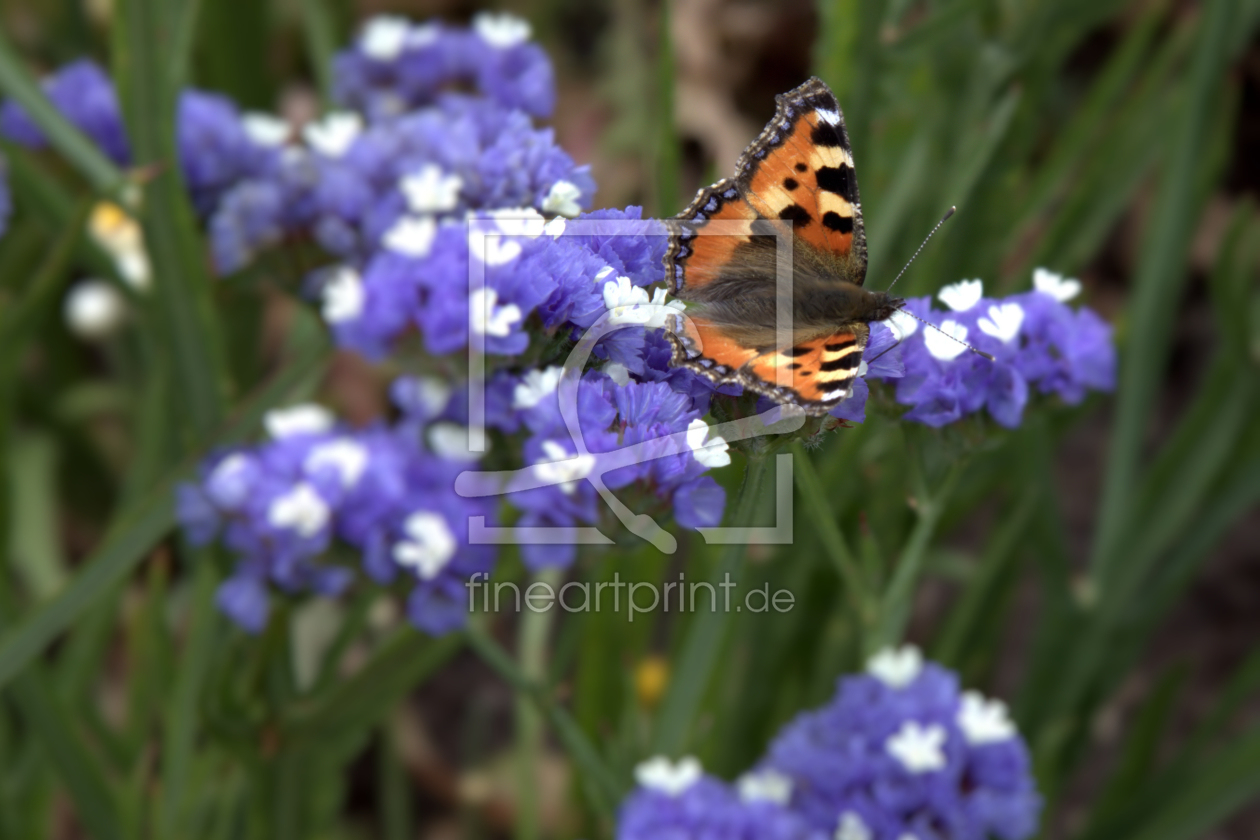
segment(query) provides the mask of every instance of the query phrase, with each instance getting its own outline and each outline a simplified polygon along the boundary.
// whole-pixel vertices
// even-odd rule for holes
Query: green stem
[[[611,817],[624,792],[623,788],[587,736],[568,712],[557,704],[551,694],[523,674],[517,664],[488,634],[478,617],[474,615],[465,634],[465,639],[478,656],[516,690],[526,696],[539,710],[548,721],[573,761],[592,803],[603,816]]]
[[[534,840],[540,835],[537,781],[541,767],[544,733],[542,716],[536,705],[527,697],[518,695],[516,702],[516,733],[519,785],[516,826],[517,840]],[[554,616],[552,609],[541,611],[529,609],[528,605],[521,618],[518,654],[518,662],[521,674],[535,686],[545,686],[547,677],[547,643]],[[533,583],[544,584],[554,592],[562,579],[558,569],[547,569],[537,574]]]
[[[802,498],[827,554],[842,580],[846,594],[858,617],[858,624],[864,631],[872,625],[878,610],[878,605],[869,589],[861,568],[839,527],[835,513],[827,502],[828,496],[809,455],[798,440],[793,445],[794,475]]]
[[[677,754],[686,747],[690,730],[723,652],[734,614],[727,604],[722,608],[707,612],[698,612],[692,619],[672,672],[675,676],[670,682],[662,702],[651,747],[656,754]],[[749,455],[745,478],[735,505],[733,521],[742,525],[751,522],[771,459],[764,454]],[[715,591],[729,592],[730,581],[737,579],[744,565],[747,551],[747,544],[728,544],[711,581]]]
[[[963,471],[963,464],[954,464],[937,491],[921,493],[916,501],[917,522],[900,556],[894,575],[885,592],[876,632],[869,637],[866,652],[871,653],[895,643],[902,638],[910,613],[915,587],[921,573],[927,549],[935,533],[946,504]]]

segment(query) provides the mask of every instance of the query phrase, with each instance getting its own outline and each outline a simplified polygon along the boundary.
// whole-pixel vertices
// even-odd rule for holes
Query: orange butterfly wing
[[[777,98],[776,115],[740,158],[735,179],[725,179],[699,192],[692,204],[671,223],[671,238],[665,261],[671,290],[680,297],[705,296],[739,257],[739,247],[751,241],[756,220],[790,220],[795,236],[810,247],[856,261],[856,282],[865,280],[866,244],[851,150],[838,103],[828,87],[817,77]],[[835,333],[772,352],[743,346],[720,325],[707,321],[699,311],[674,320],[672,365],[687,367],[719,383],[736,383],[779,401],[798,404],[811,414],[824,414],[848,396],[870,333],[865,323],[840,325]],[[725,223],[722,235],[701,235],[698,231],[715,221]]]

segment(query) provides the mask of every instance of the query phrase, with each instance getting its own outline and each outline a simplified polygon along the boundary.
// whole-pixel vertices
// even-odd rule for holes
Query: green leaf
[[[0,686],[5,685],[90,607],[100,596],[129,575],[151,548],[174,527],[174,487],[192,475],[197,463],[212,449],[240,440],[255,429],[263,413],[286,400],[294,389],[302,385],[323,360],[323,345],[310,348],[255,395],[221,431],[203,444],[129,508],[119,514],[100,546],[85,559],[80,570],[56,598],[19,620],[14,628],[0,637]]]

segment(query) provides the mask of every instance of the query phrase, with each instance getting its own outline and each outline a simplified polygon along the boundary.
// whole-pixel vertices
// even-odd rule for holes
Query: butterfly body
[[[869,322],[887,319],[903,301],[865,288],[866,245],[851,151],[838,103],[826,85],[816,78],[777,98],[777,114],[738,161],[736,175],[700,191],[690,206],[672,221],[666,266],[673,293],[687,303],[686,318],[677,318],[671,338],[674,366],[687,367],[719,383],[733,382],[817,416],[828,412],[849,395],[869,334]]]

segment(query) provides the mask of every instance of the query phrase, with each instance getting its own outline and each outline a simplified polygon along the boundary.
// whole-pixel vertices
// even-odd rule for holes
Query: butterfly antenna
[[[929,233],[915,252],[891,283],[886,291],[890,290],[914,261],[932,237],[939,229],[956,211],[956,206],[951,206],[949,209]]]
[[[927,327],[933,329],[965,347],[972,352],[992,362],[997,361],[993,355],[981,350],[958,338],[950,333],[945,331],[928,321],[910,312],[904,308],[900,308],[897,310],[913,318],[923,324]],[[904,339],[898,335],[898,343]]]

